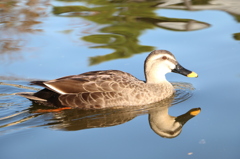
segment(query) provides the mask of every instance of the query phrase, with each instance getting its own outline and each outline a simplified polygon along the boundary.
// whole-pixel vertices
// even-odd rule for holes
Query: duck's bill
[[[186,69],[179,64],[177,64],[175,69],[172,70],[172,72],[178,73],[188,77],[198,77],[198,74],[192,71]]]
[[[192,118],[196,116],[201,112],[201,108],[194,108],[188,111],[188,112],[177,117],[176,118],[175,120],[183,125]]]

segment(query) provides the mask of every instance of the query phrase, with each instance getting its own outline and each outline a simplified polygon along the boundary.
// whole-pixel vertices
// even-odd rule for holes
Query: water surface
[[[10,159],[15,158],[109,158],[215,158],[223,159],[228,158],[236,159],[240,157],[239,149],[240,119],[239,113],[240,75],[239,67],[240,51],[239,35],[240,31],[240,4],[238,0],[218,0],[166,1],[85,1],[81,0],[65,1],[43,0],[33,1],[3,0],[0,4],[0,72],[0,96],[0,158]],[[187,112],[193,108],[201,108],[201,113],[185,124],[180,135],[170,139],[161,137],[150,128],[149,121],[149,112],[155,108],[163,108],[163,106],[154,106],[128,110],[92,111],[84,112],[79,110],[73,111],[68,110],[58,113],[35,113],[34,111],[39,108],[26,99],[12,94],[17,92],[30,91],[35,91],[41,87],[29,86],[29,81],[37,79],[47,80],[94,70],[116,69],[128,72],[140,79],[144,80],[143,63],[147,55],[154,49],[165,49],[171,51],[183,66],[198,73],[200,78],[194,79],[175,74],[168,74],[167,79],[181,86],[174,101],[169,102],[175,104],[167,109],[171,116],[178,116]]]

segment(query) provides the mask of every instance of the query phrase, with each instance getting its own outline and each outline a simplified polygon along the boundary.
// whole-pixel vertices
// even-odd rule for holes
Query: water
[[[239,65],[240,53],[239,32],[240,26],[239,21],[239,10],[240,4],[238,0],[225,1],[215,0],[209,1],[193,0],[191,5],[170,1],[161,4],[157,1],[143,2],[76,1],[69,2],[65,1],[42,0],[36,1],[9,1],[3,0],[0,4],[0,82],[5,82],[0,84],[0,158],[10,159],[15,158],[133,158],[216,158],[223,159],[227,158],[238,159],[240,155],[238,149],[240,145],[239,138],[240,128],[237,122],[240,121],[239,111],[240,77]],[[67,110],[57,113],[34,113],[37,108],[27,99],[10,94],[26,91],[35,91],[40,88],[29,85],[29,81],[38,79],[47,80],[69,75],[95,70],[117,69],[128,72],[140,79],[144,79],[143,68],[143,63],[147,55],[154,49],[165,49],[171,51],[183,66],[199,74],[199,78],[195,79],[189,78],[176,74],[168,74],[167,79],[181,86],[175,98],[174,105],[168,109],[170,116],[178,116],[185,113],[193,108],[201,108],[201,113],[185,124],[180,135],[171,139],[161,137],[152,130],[149,124],[148,113],[162,106],[156,106],[132,109],[100,111]]]

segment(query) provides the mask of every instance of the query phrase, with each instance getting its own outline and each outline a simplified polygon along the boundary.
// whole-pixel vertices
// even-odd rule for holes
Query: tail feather
[[[32,85],[36,85],[44,87],[45,87],[47,86],[43,83],[46,81],[31,81],[31,82]]]
[[[20,93],[15,93],[15,94],[29,99],[35,101],[44,101],[44,102],[48,100],[44,99],[34,96],[34,92],[18,92]]]
[[[60,95],[52,91],[45,88],[46,89],[43,89],[37,92],[25,92],[15,93],[15,95],[18,95],[26,98],[30,100],[34,103],[41,105],[52,107],[64,107],[64,105],[62,105],[58,98],[59,96]]]

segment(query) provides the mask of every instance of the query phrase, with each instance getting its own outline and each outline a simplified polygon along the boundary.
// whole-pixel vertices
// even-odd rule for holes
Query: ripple
[[[97,11],[81,11],[77,12],[70,12],[58,14],[61,16],[92,16],[100,13]]]
[[[193,90],[195,90],[195,89],[192,84],[183,82],[172,82],[172,84],[174,87],[176,91],[174,99],[172,103],[174,105],[182,102],[190,98],[193,94]]]

